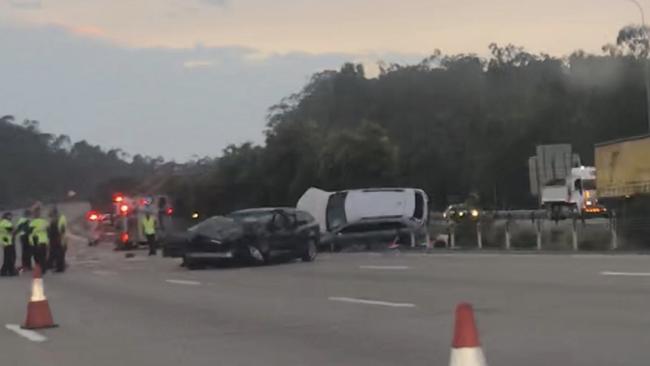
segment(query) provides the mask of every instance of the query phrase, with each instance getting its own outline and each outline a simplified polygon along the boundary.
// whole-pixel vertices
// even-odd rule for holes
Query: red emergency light
[[[121,193],[117,193],[113,195],[113,201],[116,203],[122,203],[124,201],[124,197]]]
[[[123,215],[127,215],[129,211],[129,206],[126,204],[122,204],[119,209],[121,214]]]
[[[120,241],[124,244],[128,243],[129,239],[129,234],[127,232],[123,232],[120,236]]]
[[[87,219],[90,221],[98,221],[99,219],[99,214],[95,211],[89,211],[87,214]]]

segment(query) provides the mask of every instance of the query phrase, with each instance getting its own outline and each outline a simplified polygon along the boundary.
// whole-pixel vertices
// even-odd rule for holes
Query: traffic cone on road
[[[34,268],[33,275],[31,297],[28,304],[26,320],[22,327],[25,329],[42,329],[55,327],[57,326],[53,321],[48,301],[44,293],[42,274],[40,265],[36,264]]]
[[[485,358],[479,342],[478,333],[475,323],[473,310],[471,305],[466,303],[460,303],[456,308],[454,336],[453,340],[450,361],[450,366],[487,366]]]

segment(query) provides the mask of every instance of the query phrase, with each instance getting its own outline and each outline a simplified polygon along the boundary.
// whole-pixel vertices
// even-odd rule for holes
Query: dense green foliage
[[[35,199],[54,199],[73,189],[83,196],[108,197],[114,190],[163,190],[175,197],[177,212],[184,215],[194,210],[207,214],[254,206],[275,205],[292,205],[309,186],[332,190],[376,186],[411,186],[426,189],[434,207],[440,208],[451,202],[476,197],[484,207],[511,208],[535,207],[536,200],[529,195],[527,160],[538,144],[571,143],[586,164],[593,164],[593,147],[595,143],[620,137],[648,133],[643,66],[648,56],[648,43],[641,29],[630,26],[620,30],[616,44],[603,46],[603,55],[593,55],[578,51],[565,58],[529,53],[519,47],[490,45],[490,57],[481,57],[471,54],[445,55],[438,51],[415,65],[381,64],[378,76],[368,78],[362,65],[347,63],[337,71],[325,71],[315,74],[303,89],[270,108],[264,146],[247,143],[227,147],[219,158],[207,158],[182,165],[137,156],[131,159],[119,150],[104,151],[83,141],[71,145],[67,137],[41,133],[34,122],[15,124],[10,116],[0,121],[0,168],[4,175],[0,183],[0,204],[8,205]]]
[[[41,132],[36,121],[27,120],[18,125],[12,116],[0,117],[0,171],[2,175],[0,182],[0,207],[12,207],[28,205],[37,200],[46,201],[59,201],[68,197],[68,191],[74,191],[77,198],[94,198],[97,187],[113,186],[121,183],[120,188],[126,188],[124,181],[114,177],[143,177],[151,173],[158,161],[140,156],[135,156],[130,163],[126,161],[127,156],[119,150],[103,151],[100,147],[81,141],[73,144],[67,136],[57,136]],[[135,183],[131,180],[128,187],[132,187]]]
[[[579,51],[565,58],[531,54],[518,47],[490,45],[490,58],[464,54],[447,56],[437,52],[415,65],[382,65],[379,77],[367,78],[361,65],[345,64],[339,71],[325,71],[314,75],[302,91],[285,99],[270,110],[265,146],[240,145],[226,148],[221,159],[212,161],[198,174],[176,180],[170,187],[186,206],[209,212],[223,212],[242,207],[264,205],[293,205],[307,187],[317,186],[328,190],[374,186],[411,186],[424,188],[431,195],[433,207],[439,207],[475,194],[485,207],[512,208],[535,207],[536,201],[529,193],[527,161],[538,144],[571,143],[587,165],[593,163],[593,145],[598,142],[647,132],[643,63],[647,55],[647,42],[638,28],[627,27],[621,30],[616,44],[603,47],[604,55],[592,55]]]

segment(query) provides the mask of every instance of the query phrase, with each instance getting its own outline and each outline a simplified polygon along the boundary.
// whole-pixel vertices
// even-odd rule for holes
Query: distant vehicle
[[[112,215],[109,213],[103,213],[93,210],[87,212],[86,217],[85,227],[88,234],[88,246],[96,246],[100,241],[109,239],[107,238],[114,234]]]
[[[479,219],[481,215],[481,211],[477,208],[464,204],[452,204],[447,208],[443,214],[444,218],[450,221],[457,222],[470,221],[475,221]]]
[[[118,232],[116,243],[116,249],[131,249],[146,244],[146,238],[142,230],[141,222],[147,212],[156,217],[158,227],[157,240],[163,239],[171,225],[172,216],[174,211],[169,197],[165,195],[146,195],[128,196],[118,193],[113,196],[113,212],[111,217]]]
[[[587,213],[595,213],[592,211],[599,211],[599,206],[597,203],[596,178],[596,168],[581,166],[572,169],[570,174],[566,178],[560,179],[555,179],[545,184],[541,192],[541,206],[547,210],[549,217],[556,220],[570,217],[571,215],[578,216],[583,216]],[[585,210],[589,207],[589,211]]]
[[[298,202],[297,207],[312,214],[319,223],[322,236],[321,242],[324,246],[328,245],[338,248],[346,245],[359,243],[367,245],[381,243],[397,242],[406,244],[415,245],[419,237],[425,237],[428,243],[427,226],[429,211],[428,198],[425,192],[419,189],[409,188],[379,188],[348,190],[336,192],[328,192],[315,188],[309,188]]]
[[[226,216],[216,216],[207,219],[189,229],[184,237],[175,243],[168,243],[170,247],[166,248],[167,253],[178,252],[178,246],[184,246],[184,250],[181,249],[185,266],[189,269],[194,269],[204,264],[221,260],[238,260],[256,264],[268,263],[273,256],[282,254],[297,257],[309,263],[316,258],[319,241],[318,225],[312,216],[306,212],[292,208],[257,208],[233,212]]]

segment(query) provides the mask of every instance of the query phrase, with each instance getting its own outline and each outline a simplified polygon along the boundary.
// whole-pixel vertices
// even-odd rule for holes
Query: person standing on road
[[[31,215],[31,211],[28,209],[24,211],[24,212],[22,217],[18,220],[15,231],[17,239],[21,246],[21,261],[23,270],[31,270],[32,266],[32,247],[29,238],[29,226]]]
[[[50,248],[48,263],[48,267],[55,270],[55,272],[65,272],[65,254],[66,250],[65,239],[65,235],[67,223],[65,216],[61,214],[55,206],[50,213],[50,221],[48,229],[48,233]]]
[[[155,218],[149,211],[145,211],[145,217],[141,220],[142,229],[141,227],[143,233],[146,238],[149,248],[149,256],[153,256],[157,254],[156,241],[156,232],[157,226]]]
[[[16,258],[16,252],[13,240],[13,226],[11,213],[6,212],[0,221],[0,243],[3,247],[3,264],[0,273],[1,276],[16,276],[18,273],[15,266]]]
[[[41,207],[36,207],[33,211],[33,217],[29,225],[29,232],[32,245],[34,260],[41,268],[44,274],[47,270],[47,259],[49,242],[48,231],[49,221],[41,217]]]

